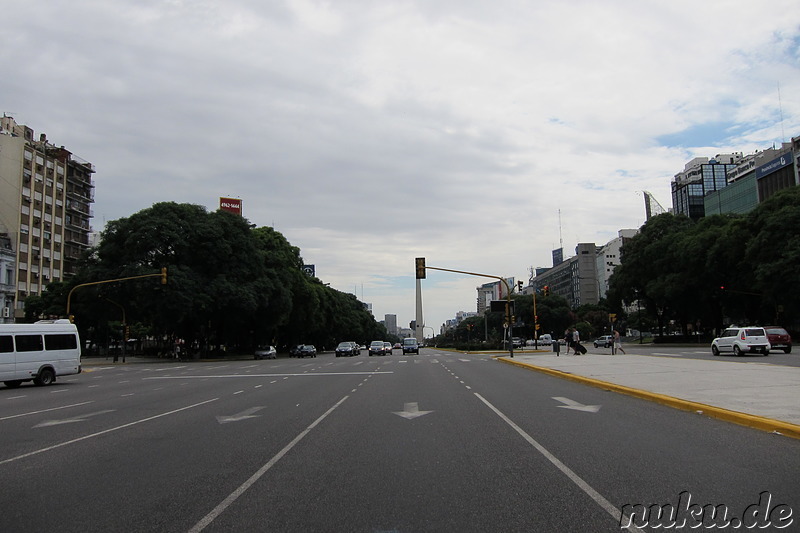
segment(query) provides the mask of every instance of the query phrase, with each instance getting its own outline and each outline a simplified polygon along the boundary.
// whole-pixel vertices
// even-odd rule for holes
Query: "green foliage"
[[[609,302],[620,312],[624,303],[629,305],[641,302],[643,310],[663,329],[672,321],[683,329],[688,323],[701,330],[719,329],[732,322],[745,323],[777,323],[796,328],[800,318],[800,233],[800,186],[781,191],[746,215],[716,215],[704,218],[695,223],[686,217],[663,214],[652,218],[641,229],[640,233],[624,246],[621,263],[610,279]]]
[[[129,324],[136,323],[138,332],[170,341],[177,338],[204,352],[208,347],[225,345],[234,349],[249,349],[258,344],[285,346],[298,343],[312,343],[322,347],[344,340],[384,338],[386,333],[354,296],[336,291],[303,273],[301,252],[271,227],[253,228],[244,218],[221,210],[209,213],[201,206],[167,202],[156,204],[129,217],[109,222],[99,244],[87,259],[78,274],[66,284],[50,284],[41,298],[28,298],[26,310],[32,316],[64,314],[66,293],[77,284],[159,273],[162,267],[168,268],[168,284],[160,285],[159,276],[78,288],[72,297],[71,308],[81,328],[107,335],[109,320],[120,320],[123,310]]]

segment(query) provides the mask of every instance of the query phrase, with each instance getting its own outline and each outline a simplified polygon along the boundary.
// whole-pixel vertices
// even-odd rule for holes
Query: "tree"
[[[752,237],[747,244],[743,256],[744,262],[752,266],[752,272],[755,282],[753,288],[762,295],[760,316],[762,321],[797,325],[800,320],[800,241],[800,187],[795,186],[780,191],[757,207],[749,218]]]
[[[686,217],[664,214],[651,218],[623,248],[621,262],[610,279],[609,303],[620,312],[624,305],[641,302],[647,314],[657,319],[661,331],[667,321],[674,320],[684,328],[691,323],[700,330],[712,328],[718,330],[732,322],[751,323],[775,322],[796,327],[800,318],[800,273],[796,266],[800,261],[800,236],[796,229],[800,220],[800,187],[791,187],[779,192],[746,215],[715,215],[701,219],[695,223]]]
[[[75,292],[73,303],[79,322],[95,324],[99,332],[108,319],[108,304],[102,300],[114,301],[126,310],[128,323],[141,322],[151,334],[164,339],[183,339],[187,346],[225,346],[244,349],[260,344],[287,345],[292,342],[315,343],[328,346],[338,334],[344,337],[386,335],[354,296],[341,293],[304,274],[299,250],[272,228],[253,228],[245,218],[221,210],[209,213],[202,206],[166,202],[156,204],[129,217],[110,222],[101,237],[100,244],[86,260],[68,288],[84,282],[115,279],[159,272],[162,267],[168,268],[168,284],[160,285],[155,278],[87,287]],[[31,312],[44,312],[46,302],[32,300]]]

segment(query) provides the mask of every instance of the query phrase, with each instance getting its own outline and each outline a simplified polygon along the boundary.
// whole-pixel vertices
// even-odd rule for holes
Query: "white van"
[[[0,324],[0,379],[8,388],[14,388],[27,381],[32,381],[37,385],[48,385],[54,383],[57,376],[81,373],[81,345],[76,326],[67,320],[40,321],[33,324]]]

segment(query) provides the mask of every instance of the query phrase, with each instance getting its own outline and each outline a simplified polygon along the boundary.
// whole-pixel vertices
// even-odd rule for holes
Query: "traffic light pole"
[[[72,321],[72,318],[70,314],[71,304],[71,298],[74,291],[79,288],[89,286],[109,283],[123,281],[152,277],[161,277],[161,284],[166,284],[167,280],[167,268],[163,266],[160,273],[148,274],[114,279],[85,283],[77,285],[70,290],[67,301],[66,310],[67,317]]]
[[[512,326],[511,305],[511,289],[506,279],[498,276],[443,268],[433,267],[428,267],[424,265],[424,258],[421,265],[423,269],[465,274],[480,277],[485,277],[499,280],[503,283],[506,289],[506,294],[505,317],[507,328],[509,331]],[[512,359],[514,357],[513,342],[510,335],[507,335],[507,340],[509,348],[509,355]],[[417,280],[419,283],[419,272]],[[418,269],[420,264],[418,263]]]

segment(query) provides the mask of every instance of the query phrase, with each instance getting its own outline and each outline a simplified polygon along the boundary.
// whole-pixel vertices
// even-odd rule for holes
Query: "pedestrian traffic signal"
[[[420,257],[415,259],[416,267],[416,279],[426,279],[426,272],[425,257]]]

